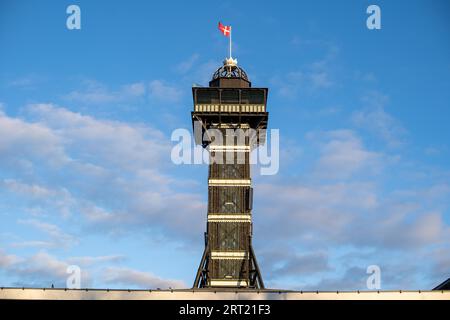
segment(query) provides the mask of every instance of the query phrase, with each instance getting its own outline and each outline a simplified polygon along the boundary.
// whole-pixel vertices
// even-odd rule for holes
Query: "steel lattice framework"
[[[224,137],[237,130],[244,132],[251,129],[255,132],[263,132],[267,128],[268,114],[266,110],[268,88],[252,88],[245,71],[237,65],[236,60],[227,60],[214,74],[208,88],[200,87],[193,87],[194,109],[192,116],[194,132],[197,124],[201,133],[195,133],[197,143],[208,149],[210,157],[208,184],[208,213],[207,230],[205,234],[205,248],[194,283],[194,288],[221,287],[248,288],[263,289],[264,285],[252,245],[252,212],[253,190],[251,186],[250,163],[250,151],[265,141],[265,135],[247,136],[243,139],[233,140],[232,145],[225,139],[220,142],[207,138],[211,128]]]

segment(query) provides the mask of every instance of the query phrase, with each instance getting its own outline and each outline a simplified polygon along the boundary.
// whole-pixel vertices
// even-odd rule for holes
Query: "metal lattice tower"
[[[197,143],[208,149],[210,157],[208,185],[208,203],[207,230],[205,234],[205,248],[194,283],[194,288],[222,287],[245,288],[265,288],[252,246],[252,212],[253,190],[251,186],[250,163],[250,152],[259,145],[264,143],[268,117],[266,110],[268,88],[253,88],[244,70],[237,66],[236,59],[228,58],[214,74],[208,87],[193,87],[194,110],[192,116],[195,137]]]

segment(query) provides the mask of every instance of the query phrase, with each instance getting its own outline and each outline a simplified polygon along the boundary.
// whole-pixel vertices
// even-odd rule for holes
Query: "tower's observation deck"
[[[208,210],[207,231],[205,235],[205,251],[193,287],[235,287],[264,288],[263,282],[252,247],[252,206],[253,190],[251,186],[250,163],[250,151],[265,141],[265,130],[267,126],[268,114],[266,110],[268,88],[252,88],[245,71],[237,66],[237,61],[230,58],[224,61],[224,65],[215,72],[208,87],[193,87],[194,110],[192,116],[196,142],[209,150],[210,156],[208,187]]]
[[[209,87],[193,87],[194,110],[193,114],[193,121],[199,120],[205,124],[234,123],[232,124],[245,123],[255,129],[266,129],[267,125],[268,114],[266,111],[266,107],[268,88],[252,88],[247,76],[244,70],[238,66],[236,60],[230,59],[226,59],[223,64],[214,74],[211,81],[209,83]]]

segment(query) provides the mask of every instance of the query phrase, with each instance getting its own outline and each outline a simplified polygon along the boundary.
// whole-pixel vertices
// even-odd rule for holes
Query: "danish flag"
[[[224,36],[230,36],[231,32],[231,26],[225,26],[220,22],[219,21],[218,27],[221,32]]]

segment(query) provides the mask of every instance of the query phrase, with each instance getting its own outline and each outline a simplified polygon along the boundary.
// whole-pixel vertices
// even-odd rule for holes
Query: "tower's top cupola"
[[[246,72],[242,68],[237,65],[237,59],[227,58],[223,61],[223,65],[217,69],[213,75],[212,79],[209,84],[210,87],[240,88],[246,88],[251,87],[251,83],[248,78]]]
[[[216,70],[216,71],[213,75],[212,80],[214,80],[220,78],[240,78],[248,81],[248,78],[246,72],[241,68],[237,65],[237,59],[229,58],[228,58],[223,61],[223,66],[222,66]]]

